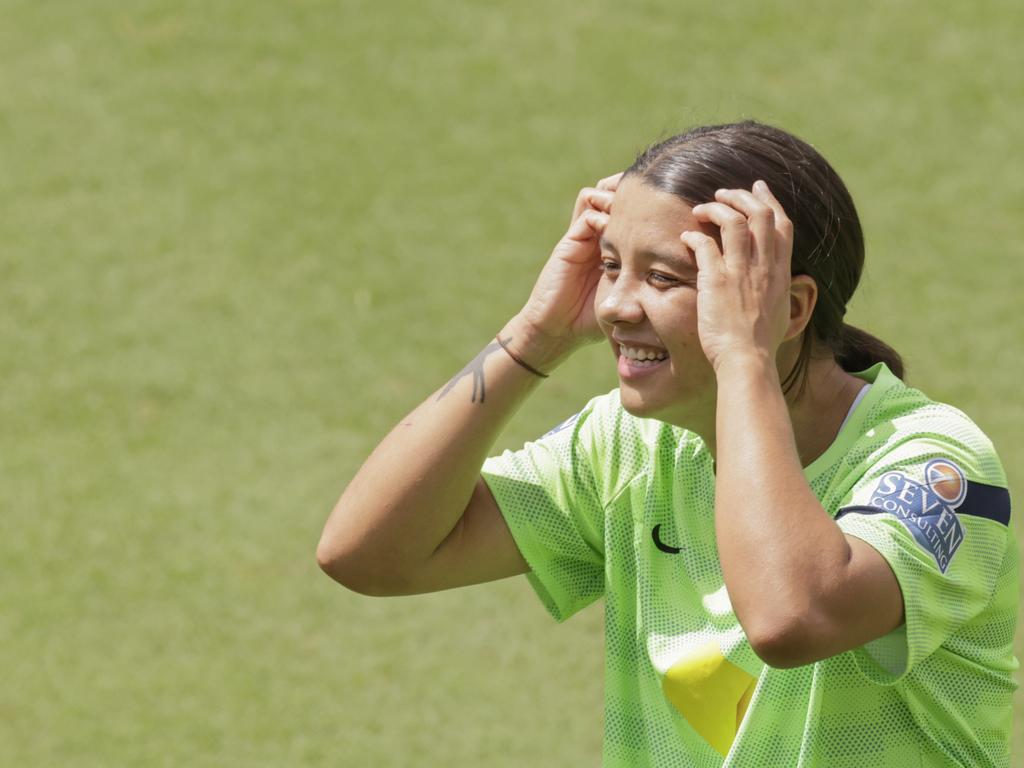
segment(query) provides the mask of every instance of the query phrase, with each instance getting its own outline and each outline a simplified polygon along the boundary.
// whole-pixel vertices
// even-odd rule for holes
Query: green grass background
[[[313,555],[321,526],[342,488],[389,425],[462,366],[520,306],[569,213],[577,188],[624,166],[646,143],[694,123],[757,116],[812,140],[839,169],[859,203],[868,239],[868,268],[849,316],[905,352],[912,382],[969,412],[999,447],[1013,488],[1024,494],[1020,286],[1024,179],[1019,144],[1024,105],[1024,6],[1012,0],[949,4],[910,0],[882,3],[478,2],[95,0],[48,2],[0,0],[0,661],[0,764],[14,766],[302,766],[597,765],[601,738],[602,616],[597,605],[561,627],[548,620],[523,578],[422,598],[372,599],[350,594],[319,573]],[[559,371],[515,420],[498,447],[513,446],[544,431],[615,380],[605,351],[594,348]]]

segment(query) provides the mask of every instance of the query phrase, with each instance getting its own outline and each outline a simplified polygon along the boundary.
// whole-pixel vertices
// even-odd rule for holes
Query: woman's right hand
[[[594,296],[601,273],[599,240],[607,223],[615,192],[622,177],[621,172],[598,181],[596,186],[582,189],[578,195],[568,230],[555,247],[537,279],[529,299],[517,317],[518,323],[527,325],[531,350],[520,350],[524,356],[531,354],[536,365],[543,370],[550,370],[580,347],[600,339],[602,335],[594,313]]]

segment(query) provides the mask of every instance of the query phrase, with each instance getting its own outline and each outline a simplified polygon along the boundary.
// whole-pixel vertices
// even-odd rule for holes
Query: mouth
[[[616,344],[618,374],[624,379],[634,379],[646,375],[663,366],[669,361],[670,357],[667,350],[647,346],[641,347],[622,344]]]

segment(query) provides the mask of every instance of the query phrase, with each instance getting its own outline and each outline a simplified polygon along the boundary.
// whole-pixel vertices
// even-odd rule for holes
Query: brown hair
[[[712,200],[719,188],[751,188],[756,179],[766,182],[793,223],[792,274],[810,275],[818,286],[818,298],[808,327],[814,334],[805,332],[798,360],[782,384],[787,394],[798,381],[802,392],[815,341],[829,349],[843,369],[853,373],[883,361],[897,377],[904,378],[904,367],[900,354],[880,340],[843,322],[847,303],[855,291],[863,269],[864,251],[863,236],[855,206],[845,185],[830,164],[809,144],[782,130],[754,121],[698,127],[663,141],[642,152],[625,174],[637,176],[657,189],[674,194],[692,205]]]

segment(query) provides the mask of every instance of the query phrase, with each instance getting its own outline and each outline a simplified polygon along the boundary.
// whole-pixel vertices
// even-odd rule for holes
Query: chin
[[[620,383],[620,398],[623,408],[631,415],[642,418],[662,418],[667,412],[666,404],[658,402],[654,399],[626,385]]]
[[[654,397],[654,393],[642,393],[620,381],[620,399],[623,409],[633,416],[640,418],[653,419],[690,430],[703,435],[713,428],[715,416],[714,407],[715,398],[712,392],[709,403],[705,398],[700,398],[700,402],[681,402],[679,398]]]

